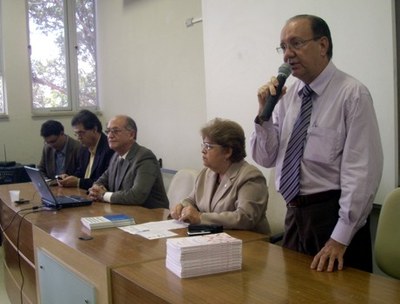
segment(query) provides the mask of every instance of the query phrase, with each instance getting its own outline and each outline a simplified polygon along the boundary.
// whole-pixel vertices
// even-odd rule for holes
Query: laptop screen
[[[39,169],[26,166],[25,167],[25,168],[35,187],[40,194],[43,200],[47,202],[45,203],[57,205],[56,200],[52,192],[46,182],[42,174]]]

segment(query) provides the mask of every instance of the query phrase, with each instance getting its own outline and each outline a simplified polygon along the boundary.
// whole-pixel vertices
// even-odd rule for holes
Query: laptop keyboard
[[[71,202],[71,199],[76,200],[77,200],[81,197],[77,196],[58,196],[56,197],[57,203],[62,203]]]

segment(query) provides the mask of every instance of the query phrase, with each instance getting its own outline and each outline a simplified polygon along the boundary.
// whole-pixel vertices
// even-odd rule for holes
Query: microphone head
[[[286,78],[290,76],[291,74],[291,68],[289,64],[288,63],[284,63],[279,67],[278,72],[278,74],[284,76]]]

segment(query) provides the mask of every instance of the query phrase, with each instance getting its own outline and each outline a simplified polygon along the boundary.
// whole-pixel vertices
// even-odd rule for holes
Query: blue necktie
[[[300,187],[300,165],[303,153],[307,131],[309,126],[312,109],[312,94],[314,93],[310,87],[306,85],[299,94],[302,99],[302,103],[300,113],[294,125],[293,131],[289,140],[282,167],[280,183],[280,191],[287,204],[299,193]]]

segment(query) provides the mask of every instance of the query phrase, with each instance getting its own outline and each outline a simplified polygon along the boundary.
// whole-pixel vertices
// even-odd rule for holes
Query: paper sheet
[[[164,221],[149,222],[141,224],[131,225],[121,227],[117,227],[120,229],[131,234],[136,234],[151,240],[161,238],[165,238],[177,235],[177,234],[169,230],[175,229],[186,228],[189,224],[180,221],[174,220],[166,220]]]

